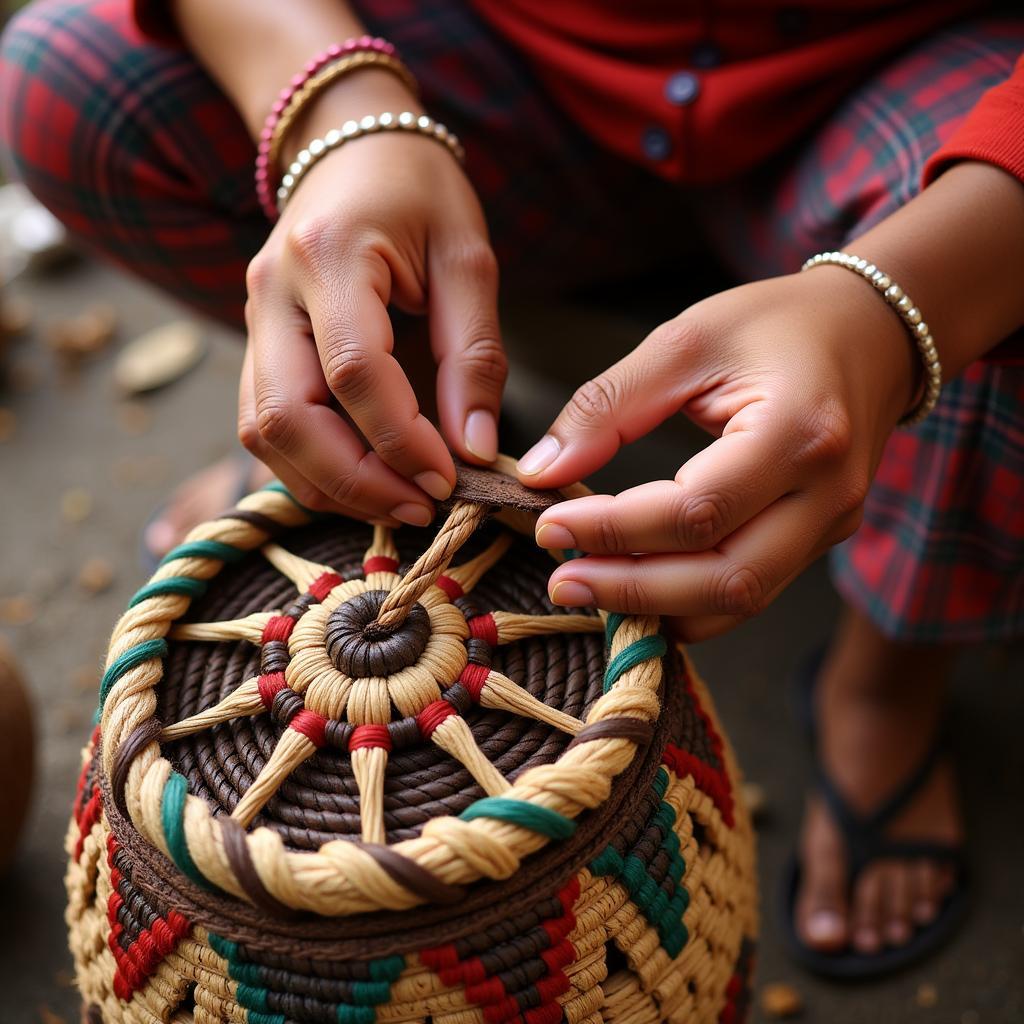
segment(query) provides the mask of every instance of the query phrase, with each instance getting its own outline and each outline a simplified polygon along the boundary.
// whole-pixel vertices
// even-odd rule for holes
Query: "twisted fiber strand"
[[[369,854],[347,843],[327,843],[318,854],[299,855],[285,852],[279,842],[265,840],[258,829],[251,839],[254,865],[272,895],[289,905],[334,915],[371,909],[378,905],[404,909],[416,901],[411,894],[395,901],[393,882]],[[401,843],[398,851],[413,858],[448,884],[463,884],[482,875],[496,876],[510,853],[518,859],[542,846],[544,835],[490,818],[466,825],[467,832],[440,825],[432,835],[430,823],[419,838]],[[509,792],[508,798],[523,800],[570,818],[607,796],[608,783],[597,784],[596,777],[617,775],[632,759],[633,744],[620,740],[598,741],[566,752],[555,775],[531,768]],[[396,611],[431,586],[486,512],[477,506],[457,504],[438,537],[392,594],[400,594],[393,607]],[[160,665],[148,664],[129,670],[112,688],[104,714],[104,730],[114,741],[104,748],[105,761],[126,733],[156,711],[152,689],[160,673]],[[188,795],[181,816],[184,845],[201,874],[216,885],[241,896],[206,804]],[[128,811],[137,813],[148,838],[169,854],[160,807],[169,778],[169,768],[149,746],[136,760],[129,774]],[[169,616],[183,613],[190,599],[185,595],[149,597],[123,617],[111,646],[111,661],[135,644],[165,635]],[[269,490],[245,499],[241,507],[261,515],[307,519],[286,496]],[[646,661],[626,667],[615,689],[648,691],[655,699],[661,672],[660,662]],[[612,638],[611,655],[657,630],[655,619],[623,622]],[[158,572],[177,576],[190,569],[200,578],[212,576],[223,563],[191,557],[165,566]],[[239,540],[255,548],[267,532],[243,520],[228,521]],[[187,540],[222,540],[222,521],[194,531]],[[592,708],[588,723],[612,712],[606,700],[616,695],[614,689]],[[590,785],[573,787],[570,782],[590,765]],[[492,870],[482,870],[481,849],[486,852]]]
[[[384,628],[392,628],[403,622],[412,604],[416,602],[446,569],[457,552],[483,521],[487,514],[487,508],[473,503],[456,501],[447,519],[430,545],[386,598],[379,612],[377,622]]]

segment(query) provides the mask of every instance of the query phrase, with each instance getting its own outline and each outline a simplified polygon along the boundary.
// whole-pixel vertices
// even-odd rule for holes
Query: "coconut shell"
[[[0,871],[5,869],[13,857],[27,814],[33,777],[34,759],[34,736],[32,711],[24,681],[8,645],[0,637],[0,734],[3,738],[0,748]]]

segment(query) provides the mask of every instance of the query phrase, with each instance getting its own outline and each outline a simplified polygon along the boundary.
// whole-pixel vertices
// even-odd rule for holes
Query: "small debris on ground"
[[[161,387],[179,378],[198,363],[206,349],[198,326],[190,321],[181,320],[172,322],[148,332],[129,343],[119,355],[114,368],[114,380],[124,393],[137,394]]]
[[[17,425],[17,417],[13,410],[4,407],[0,407],[0,443],[6,442],[14,436]]]
[[[928,983],[921,983],[917,988],[915,995],[915,1002],[917,1006],[924,1008],[930,1008],[935,1006],[938,1002],[938,991],[935,985]]]
[[[14,595],[0,599],[0,624],[19,626],[28,624],[33,621],[37,613],[36,603],[27,595]]]
[[[65,522],[73,524],[84,522],[91,514],[93,503],[92,494],[83,488],[72,488],[63,494],[60,501],[61,515]]]
[[[152,427],[153,417],[151,412],[143,403],[136,401],[126,401],[119,405],[117,415],[119,427],[124,433],[135,436],[146,433]]]
[[[97,594],[109,589],[114,580],[114,569],[109,560],[99,557],[89,558],[81,567],[78,576],[78,583],[83,589],[92,594]]]
[[[761,1008],[765,1015],[773,1019],[786,1019],[796,1016],[803,1011],[803,1001],[799,992],[792,986],[786,983],[777,982],[765,985],[761,990],[760,999]]]
[[[105,303],[92,306],[77,316],[66,320],[55,321],[47,328],[46,337],[48,345],[61,361],[73,367],[83,358],[101,352],[110,342],[116,329],[117,317],[114,307]]]

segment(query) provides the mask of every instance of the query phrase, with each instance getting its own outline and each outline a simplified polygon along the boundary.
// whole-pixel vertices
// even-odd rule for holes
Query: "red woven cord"
[[[269,709],[277,693],[287,686],[284,673],[279,672],[262,675],[257,680],[258,691],[265,707]]]
[[[472,663],[467,663],[460,676],[459,681],[467,691],[474,702],[479,702],[482,689],[485,685],[490,672],[489,667]]]
[[[487,978],[486,968],[478,957],[473,957],[463,962],[441,969],[438,973],[442,981],[446,986],[450,986],[479,984]]]
[[[363,572],[365,577],[374,572],[395,572],[399,565],[398,560],[390,557],[377,555],[379,556],[372,556],[363,563]]]
[[[559,971],[539,980],[534,987],[540,994],[544,1003],[550,1002],[568,990],[570,984],[567,976],[563,972]]]
[[[664,749],[662,761],[681,779],[691,774],[698,788],[707,794],[718,809],[726,826],[731,828],[734,824],[734,803],[730,784],[724,773],[700,759],[691,753],[669,743]]]
[[[455,944],[447,944],[442,946],[421,950],[418,955],[421,962],[429,969],[436,972],[455,967],[459,964],[459,958]]]
[[[76,792],[73,807],[73,814],[77,820],[81,814],[83,801],[85,800],[85,795],[86,783],[91,765],[91,760],[86,760],[83,764],[78,776],[76,787]],[[93,730],[90,741],[90,747],[94,747],[98,742],[100,734],[100,727],[97,725]]]
[[[318,748],[323,747],[326,741],[325,732],[326,725],[328,720],[323,716],[309,709],[304,708],[295,714],[289,723],[289,728],[305,736]]]
[[[442,574],[436,579],[436,584],[446,595],[451,602],[464,595],[463,587],[457,581],[446,575]]]
[[[382,748],[388,751],[392,750],[392,741],[386,726],[378,724],[357,725],[353,730],[349,740],[349,752],[365,748]]]
[[[74,851],[73,858],[77,861],[81,856],[85,840],[90,833],[94,825],[99,821],[102,811],[102,794],[98,784],[94,784],[90,797],[77,817],[79,832]]]
[[[508,994],[503,983],[500,978],[495,976],[476,984],[466,985],[465,994],[467,1001],[483,1006],[497,1004],[507,999]]]
[[[498,646],[499,642],[498,628],[492,613],[488,612],[480,615],[474,616],[467,620],[471,636],[481,639],[493,647]]]
[[[330,593],[334,588],[340,585],[343,581],[342,577],[335,573],[331,572],[325,572],[310,584],[308,592],[315,597],[317,601],[322,602]]]
[[[279,615],[271,617],[263,629],[261,639],[264,644],[274,641],[286,642],[289,638],[297,621],[290,616]]]
[[[550,973],[557,973],[576,959],[576,950],[572,943],[566,938],[554,946],[541,952],[540,956],[548,968]]]
[[[417,716],[415,717],[421,733],[425,739],[429,739],[438,726],[450,716],[457,714],[456,709],[446,700],[436,700],[425,706]]]

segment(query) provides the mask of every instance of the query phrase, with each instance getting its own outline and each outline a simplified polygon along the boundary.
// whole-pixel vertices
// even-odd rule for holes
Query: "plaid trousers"
[[[505,282],[518,291],[599,281],[657,266],[677,243],[673,223],[689,228],[697,210],[707,243],[740,281],[795,271],[808,254],[841,246],[915,195],[924,163],[987,89],[1007,77],[1024,43],[1024,20],[967,21],[928,38],[862,83],[812,134],[746,179],[693,195],[603,151],[552,103],[524,63],[463,4],[441,0],[357,0],[355,6],[371,32],[391,38],[420,82],[425,106],[465,140],[468,173],[482,200]],[[129,0],[36,0],[10,22],[0,47],[0,144],[27,185],[84,243],[207,314],[241,327],[245,267],[269,233],[251,187],[253,145],[231,105],[187,52],[142,39],[130,18]],[[890,441],[867,501],[864,523],[855,535],[833,552],[833,575],[839,591],[895,639],[923,642],[972,642],[1024,633],[1024,365],[995,359],[975,364],[948,385],[936,413],[914,429],[898,431]]]

